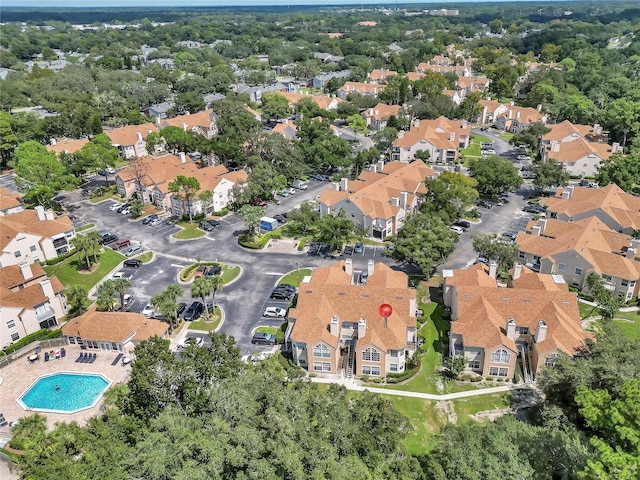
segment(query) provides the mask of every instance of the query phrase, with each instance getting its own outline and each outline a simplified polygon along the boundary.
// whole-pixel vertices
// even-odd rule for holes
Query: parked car
[[[486,257],[482,256],[478,256],[474,263],[474,264],[481,263],[482,263],[488,266],[489,265],[489,261]]]
[[[203,265],[201,266],[199,266],[195,272],[194,277],[195,278],[201,277],[207,273],[208,267]]]
[[[287,309],[279,307],[266,307],[263,313],[263,317],[270,317],[283,318],[285,317],[287,313]]]
[[[123,204],[119,202],[116,202],[109,206],[109,210],[113,212],[120,208]]]
[[[220,228],[221,224],[221,222],[217,220],[207,220],[208,223],[214,228]]]
[[[111,278],[112,279],[127,278],[127,275],[125,271],[121,270],[112,275]]]
[[[306,190],[308,189],[308,185],[302,182],[294,182],[293,185],[294,188],[302,190]]]
[[[296,193],[296,189],[292,187],[288,187],[284,189],[285,192],[289,192],[289,195],[295,195]]]
[[[128,206],[120,212],[123,215],[129,215],[131,212],[131,206]]]
[[[502,234],[502,237],[510,239],[513,243],[514,242],[517,236],[517,234],[512,232],[506,232]]]
[[[286,290],[280,289],[274,289],[270,297],[271,300],[273,300],[290,301],[294,294],[294,293]]]
[[[282,215],[281,214],[277,214],[276,216],[275,214],[273,218],[277,220],[279,223],[283,224],[287,223],[287,219]]]
[[[252,344],[265,345],[275,345],[275,335],[268,333],[264,333],[260,332],[254,334],[251,340]]]
[[[354,249],[354,253],[363,253],[364,249],[364,247],[363,242],[359,241],[355,243]]]
[[[214,230],[214,227],[207,221],[201,221],[199,225],[199,228],[205,231],[210,231]]]
[[[494,205],[494,204],[488,201],[484,200],[479,200],[475,202],[476,205],[481,207],[484,208],[491,209]]]
[[[210,277],[218,275],[221,273],[221,269],[220,265],[212,265],[207,271],[205,275],[205,276]]]
[[[268,206],[268,203],[263,200],[259,198],[251,201],[250,204],[256,206],[260,206],[264,208]]]
[[[186,311],[184,317],[183,317],[185,321],[190,321],[197,320],[201,316],[204,311],[204,307],[203,303],[198,301],[194,301],[189,307]]]
[[[153,317],[155,313],[155,309],[150,302],[144,308],[141,313],[147,318],[151,318]]]
[[[286,190],[285,190],[278,192],[277,195],[282,197],[287,198],[290,196],[289,192]]]
[[[142,220],[142,224],[148,225],[146,224],[148,224],[152,221],[159,218],[157,214],[152,214],[146,217]]]
[[[204,341],[203,337],[198,336],[196,337],[187,337],[182,339],[178,344],[178,348],[186,348],[189,346],[194,345],[198,347],[200,347],[204,345]]]
[[[518,161],[526,161],[530,160],[530,157],[526,155],[518,155],[517,158]]]
[[[118,239],[117,241],[113,242],[108,245],[111,248],[115,251],[119,250],[126,247],[130,246],[130,240],[125,238],[123,239]]]
[[[163,221],[159,218],[158,218],[151,220],[148,224],[148,226],[152,226],[152,227],[157,225]]]
[[[127,257],[130,257],[142,252],[142,247],[139,245],[133,245],[135,246],[131,246],[126,250],[122,253]]]
[[[131,205],[129,203],[125,203],[116,209],[116,212],[120,213],[125,209],[130,207]]]
[[[275,290],[283,290],[288,291],[294,293],[296,292],[296,287],[292,285],[288,284],[280,284],[275,287]]]
[[[142,261],[138,259],[128,259],[123,262],[123,266],[133,268],[140,268],[142,265]]]
[[[118,238],[116,235],[112,234],[109,233],[109,234],[103,236],[100,242],[102,245],[106,245],[114,242],[118,240]]]
[[[464,233],[464,229],[460,227],[455,225],[452,225],[448,228],[452,231],[459,235],[461,235]]]
[[[178,307],[176,311],[176,315],[179,319],[180,317],[186,309],[187,308],[187,304],[183,302],[182,302],[178,304]]]
[[[467,229],[471,227],[471,223],[468,221],[464,220],[460,220],[454,223],[455,226],[458,226],[464,229]]]

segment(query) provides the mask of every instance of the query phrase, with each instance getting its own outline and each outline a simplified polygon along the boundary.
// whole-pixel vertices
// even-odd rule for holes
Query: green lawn
[[[278,330],[276,327],[262,326],[257,328],[256,329],[254,333],[266,333],[271,334],[275,336],[276,335]]]
[[[512,137],[513,139],[514,134],[513,133],[505,132],[499,135],[499,136],[504,139],[508,141],[510,141]]]
[[[190,322],[189,329],[196,330],[205,331],[210,332],[214,330],[219,326],[221,319],[221,312],[219,308],[220,307],[216,307],[215,315],[212,316],[213,320],[207,321],[206,322],[202,316],[199,320]]]
[[[473,420],[470,416],[484,411],[502,409],[508,408],[510,405],[510,392],[503,392],[501,393],[482,395],[453,400],[454,408],[458,419],[457,424],[472,422]]]
[[[460,150],[460,153],[466,157],[481,157],[481,142],[491,142],[491,139],[483,136],[477,135],[473,135],[472,141],[468,148]]]
[[[179,222],[175,224],[184,228],[171,236],[174,238],[179,239],[193,239],[202,237],[206,235],[206,232],[198,228],[198,223]]]
[[[413,429],[403,440],[409,454],[414,455],[426,454],[430,449],[430,445],[429,438],[437,433],[444,423],[442,418],[436,408],[436,402],[417,398],[389,396],[387,397],[399,412],[409,419]]]
[[[57,276],[65,287],[69,287],[72,285],[80,285],[85,287],[89,290],[101,280],[119,263],[125,259],[123,255],[106,248],[103,253],[99,254],[99,265],[92,273],[80,273],[77,269],[77,255],[74,255],[56,265],[43,267],[48,276]]]
[[[618,312],[613,322],[618,327],[619,327],[628,338],[633,340],[640,339],[640,315],[636,312]],[[599,309],[585,303],[579,302],[579,309],[582,320],[588,316],[599,316],[600,314]]]
[[[153,257],[153,253],[151,252],[147,252],[135,257],[137,259],[143,262],[144,263],[148,263]]]
[[[88,224],[81,226],[82,227],[76,229],[76,232],[80,232],[85,231],[91,229],[95,227],[95,224]]]
[[[222,278],[225,284],[227,284],[237,278],[240,273],[240,266],[235,266],[231,267],[227,265],[222,265]]]
[[[289,284],[298,287],[305,276],[310,276],[313,270],[306,268],[302,269],[296,270],[284,276],[279,282],[279,284]]]

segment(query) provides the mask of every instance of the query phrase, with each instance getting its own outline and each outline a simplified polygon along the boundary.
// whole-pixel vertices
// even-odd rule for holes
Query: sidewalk
[[[516,389],[530,388],[532,387],[524,387],[520,385],[505,385],[501,386],[467,391],[441,395],[410,391],[395,390],[373,387],[367,387],[360,385],[353,379],[347,379],[345,378],[337,379],[314,377],[310,377],[310,381],[314,383],[329,384],[335,383],[343,386],[349,390],[358,391],[369,391],[373,393],[381,394],[426,399],[424,400],[444,401],[483,395],[505,392]]]

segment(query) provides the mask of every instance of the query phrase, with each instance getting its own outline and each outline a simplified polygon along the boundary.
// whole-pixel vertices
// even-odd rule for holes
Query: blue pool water
[[[68,373],[59,373],[39,378],[19,400],[24,408],[36,411],[44,411],[68,413],[92,407],[96,404],[111,382],[101,375]]]

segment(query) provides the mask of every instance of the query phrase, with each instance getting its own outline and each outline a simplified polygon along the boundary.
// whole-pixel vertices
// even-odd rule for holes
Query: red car
[[[259,198],[254,200],[250,201],[251,205],[258,206],[265,208],[268,206],[268,203],[265,201]]]

